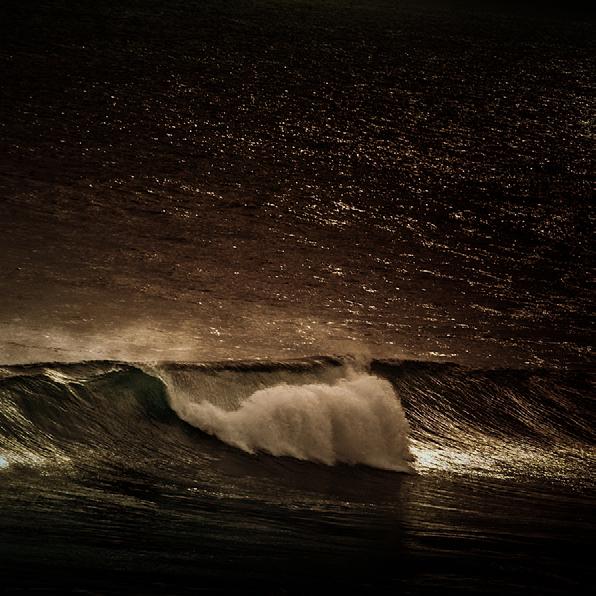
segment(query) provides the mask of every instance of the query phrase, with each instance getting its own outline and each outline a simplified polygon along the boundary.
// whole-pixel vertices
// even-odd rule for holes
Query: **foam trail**
[[[180,418],[227,443],[250,453],[264,451],[277,456],[287,456],[331,465],[339,462],[365,465],[395,471],[412,471],[408,463],[411,459],[408,443],[408,425],[400,402],[389,382],[368,374],[359,374],[332,384],[278,385],[256,391],[231,412],[206,401],[195,402],[189,395],[170,387],[171,406]]]

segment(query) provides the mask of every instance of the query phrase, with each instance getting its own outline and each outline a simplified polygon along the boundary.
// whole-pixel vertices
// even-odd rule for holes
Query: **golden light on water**
[[[425,443],[414,441],[410,448],[415,460],[415,469],[422,474],[437,472],[449,472],[460,475],[477,476],[487,476],[495,478],[509,478],[520,475],[530,478],[542,478],[546,476],[559,481],[583,479],[584,475],[582,468],[571,465],[578,451],[570,446],[550,449],[531,445],[515,445],[510,442],[497,441],[492,444],[484,444],[481,449],[459,449],[447,447],[430,447]],[[596,455],[596,450],[591,450],[591,454],[584,452],[584,456],[592,457]]]

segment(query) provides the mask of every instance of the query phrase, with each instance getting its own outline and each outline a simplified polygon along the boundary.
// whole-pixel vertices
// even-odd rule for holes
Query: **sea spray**
[[[332,465],[336,463],[361,464],[394,471],[409,471],[411,457],[408,444],[408,425],[401,404],[390,383],[375,376],[355,373],[332,384],[316,383],[299,385],[281,384],[255,391],[235,410],[229,411],[207,401],[199,401],[174,386],[168,388],[172,407],[180,418],[227,443],[250,453],[261,451],[277,456],[286,456]]]

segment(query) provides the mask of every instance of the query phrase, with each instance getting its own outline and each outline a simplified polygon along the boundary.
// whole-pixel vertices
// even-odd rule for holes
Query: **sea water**
[[[164,593],[254,591],[265,593],[353,592],[358,593],[580,593],[592,586],[594,415],[591,357],[594,260],[591,176],[593,168],[593,22],[587,13],[517,10],[493,3],[294,1],[100,2],[7,3],[3,8],[0,259],[0,557],[3,587],[10,592]]]

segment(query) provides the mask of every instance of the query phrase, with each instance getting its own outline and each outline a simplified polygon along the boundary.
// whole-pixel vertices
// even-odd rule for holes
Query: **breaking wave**
[[[123,466],[174,475],[204,473],[223,458],[244,458],[238,466],[269,465],[267,457],[280,456],[326,464],[358,464],[393,471],[428,470],[501,475],[546,475],[554,477],[592,477],[594,471],[596,435],[593,377],[586,372],[535,370],[471,370],[453,365],[405,361],[372,361],[359,368],[347,359],[324,357],[292,361],[146,365],[117,362],[89,362],[0,367],[0,472],[17,466],[52,462],[77,466]]]
[[[208,401],[193,401],[191,396],[176,391],[170,394],[171,404],[180,418],[227,443],[250,453],[264,451],[276,456],[287,456],[331,465],[336,463],[363,464],[387,470],[408,471],[411,458],[408,447],[408,425],[399,400],[389,382],[367,374],[359,374],[330,384],[279,385],[255,391],[235,410],[227,410]]]

